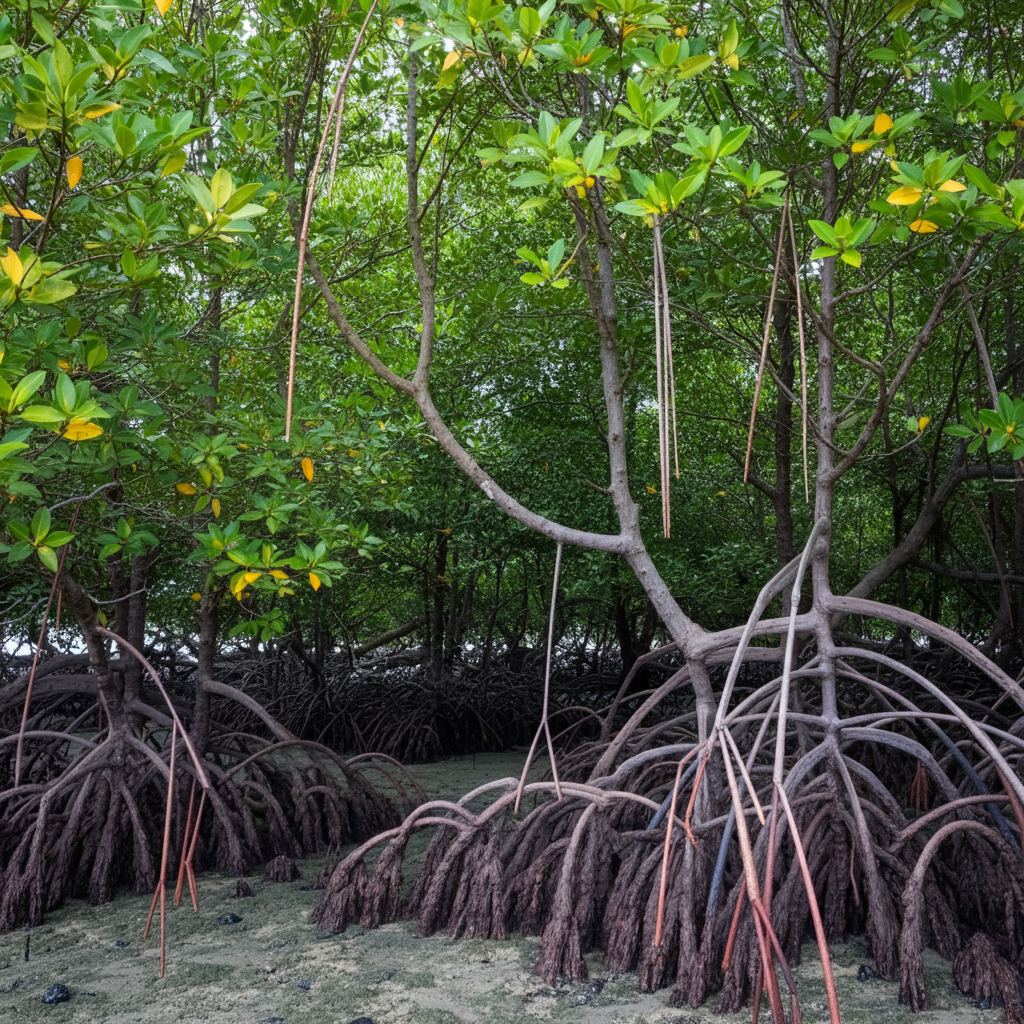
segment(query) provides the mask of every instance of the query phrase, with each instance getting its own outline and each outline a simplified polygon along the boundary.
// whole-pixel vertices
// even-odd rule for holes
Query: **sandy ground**
[[[219,1024],[346,1024],[363,1016],[378,1024],[532,1024],[543,1020],[571,1024],[692,1024],[749,1022],[751,1013],[715,1017],[709,1005],[697,1010],[669,1008],[666,993],[639,995],[635,976],[609,974],[597,954],[588,959],[591,981],[551,988],[532,973],[538,950],[537,939],[519,938],[505,942],[418,937],[412,924],[397,924],[370,931],[354,926],[337,936],[320,933],[309,924],[309,915],[322,893],[307,887],[321,868],[320,861],[302,861],[303,880],[273,884],[253,876],[254,898],[231,899],[235,879],[209,872],[198,879],[200,912],[196,915],[187,901],[168,912],[168,959],[165,979],[158,979],[158,939],[141,940],[151,898],[127,894],[100,908],[73,901],[30,932],[0,935],[0,1021],[21,1024],[38,1021],[140,1024],[209,1021]],[[995,1024],[1003,1019],[1002,1009],[979,1010],[955,990],[948,964],[933,954],[925,954],[932,1011],[915,1016],[897,1003],[897,985],[879,980],[857,982],[857,968],[868,960],[864,943],[856,940],[831,950],[845,1024]],[[489,755],[415,768],[414,772],[430,795],[456,797],[483,781],[518,773],[523,755]],[[805,1021],[809,1024],[828,1020],[819,964],[810,946],[798,973]],[[68,986],[70,1000],[46,1006],[41,997],[56,982]],[[220,923],[227,913],[242,919],[233,925]]]

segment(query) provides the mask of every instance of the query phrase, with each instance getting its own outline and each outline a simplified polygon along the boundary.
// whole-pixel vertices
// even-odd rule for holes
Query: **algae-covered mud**
[[[285,883],[265,882],[258,874],[249,879],[254,896],[234,899],[235,878],[211,873],[198,877],[200,912],[195,914],[188,899],[168,912],[166,977],[160,981],[158,936],[141,941],[151,898],[127,893],[99,908],[73,901],[31,931],[0,935],[0,1020],[14,1024],[103,1021],[112,1024],[169,1024],[206,1020],[220,1024],[344,1024],[363,1016],[378,1024],[524,1024],[548,1020],[576,1024],[689,1024],[749,1022],[751,1013],[715,1016],[710,1005],[698,1010],[669,1008],[667,992],[639,995],[635,975],[609,975],[597,954],[589,958],[590,981],[550,988],[531,972],[537,956],[537,939],[519,938],[505,942],[418,937],[411,923],[391,925],[372,931],[352,926],[341,935],[319,934],[308,921],[321,892],[308,888],[323,862],[302,861],[302,880]],[[859,966],[869,962],[863,942],[855,940],[831,951],[846,1024],[914,1022],[918,1024],[995,1024],[1003,1019],[1002,1009],[981,1010],[955,991],[949,965],[933,954],[924,955],[933,1010],[916,1016],[897,1004],[897,985],[880,980],[857,981]],[[523,755],[489,755],[415,768],[414,772],[429,795],[454,797],[489,779],[517,774]],[[810,946],[798,973],[806,1023],[827,1021],[820,966]],[[71,998],[49,1006],[41,998],[54,984],[66,985]],[[241,919],[222,924],[227,914]]]

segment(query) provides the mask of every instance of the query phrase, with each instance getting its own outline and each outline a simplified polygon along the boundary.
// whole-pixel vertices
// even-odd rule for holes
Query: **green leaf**
[[[527,285],[538,285],[543,283],[545,279],[542,273],[530,272],[521,275],[520,280]]]
[[[700,74],[712,66],[715,62],[715,58],[706,54],[702,54],[688,57],[680,63],[676,78],[681,81],[686,80]]]
[[[824,242],[833,246],[840,247],[837,232],[832,226],[826,222],[812,219],[808,221],[808,224],[817,236]]]
[[[828,246],[819,246],[811,253],[811,258],[814,259],[833,257],[839,254],[840,249]]]
[[[533,170],[522,173],[515,179],[511,182],[511,186],[517,188],[527,188],[542,185],[546,185],[550,180],[550,176],[540,171]]]
[[[31,534],[34,540],[37,544],[43,540],[49,531],[51,523],[51,515],[49,509],[43,505],[33,516],[30,526]]]
[[[861,265],[862,260],[860,252],[855,249],[847,249],[841,253],[840,257],[842,261],[854,267],[859,268]]]
[[[120,261],[120,266],[125,276],[130,280],[134,278],[137,272],[137,263],[135,253],[130,247],[126,247],[122,254]]]
[[[45,379],[46,375],[45,371],[40,370],[32,373],[23,378],[14,388],[8,401],[6,410],[9,414],[27,401],[38,391]]]
[[[58,570],[58,560],[55,552],[52,547],[44,545],[38,547],[36,550],[40,560],[51,572],[56,573]]]

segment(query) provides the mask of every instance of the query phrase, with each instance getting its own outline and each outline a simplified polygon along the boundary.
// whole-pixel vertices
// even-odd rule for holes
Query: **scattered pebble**
[[[112,944],[116,948],[125,948],[130,944],[128,940],[118,939]]]
[[[353,1020],[348,1024],[373,1024],[373,1022],[369,1017],[362,1016]]]
[[[311,987],[311,981],[308,979],[302,979],[297,982],[297,988],[303,991],[309,991]]]
[[[278,1016],[269,1016],[259,1020],[258,1024],[283,1024],[285,1018]]]
[[[220,919],[220,924],[225,925],[231,925],[240,923],[242,919],[238,916],[232,913],[224,914]]]
[[[857,975],[857,981],[864,982],[871,980],[884,980],[881,975],[868,965],[860,965]]]
[[[42,1002],[47,1005],[52,1005],[70,1000],[71,992],[67,986],[58,982],[48,988],[41,998]]]

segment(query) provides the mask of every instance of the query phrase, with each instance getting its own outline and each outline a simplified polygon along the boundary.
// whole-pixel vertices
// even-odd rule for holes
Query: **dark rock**
[[[52,1005],[70,1000],[71,992],[67,986],[63,984],[57,983],[48,988],[41,998],[42,1002],[47,1005]]]
[[[349,1024],[373,1024],[373,1021],[369,1017],[362,1016],[351,1021]]]
[[[857,981],[864,982],[871,980],[882,980],[882,976],[875,971],[874,969],[867,965],[860,965],[857,976]]]
[[[283,1024],[285,1018],[278,1016],[269,1016],[259,1020],[258,1024]]]
[[[114,942],[113,945],[116,948],[125,948],[130,944],[128,940],[119,939]]]
[[[232,913],[224,914],[220,919],[220,924],[225,925],[231,925],[240,923],[242,919],[238,916]]]
[[[311,981],[308,979],[302,979],[297,982],[297,988],[303,991],[309,991],[311,987]]]
[[[255,895],[254,891],[247,881],[243,879],[239,879],[231,895],[231,898],[243,898],[252,897]]]
[[[301,878],[301,873],[295,861],[285,855],[280,855],[267,863],[264,875],[266,880],[277,882],[290,882]]]

